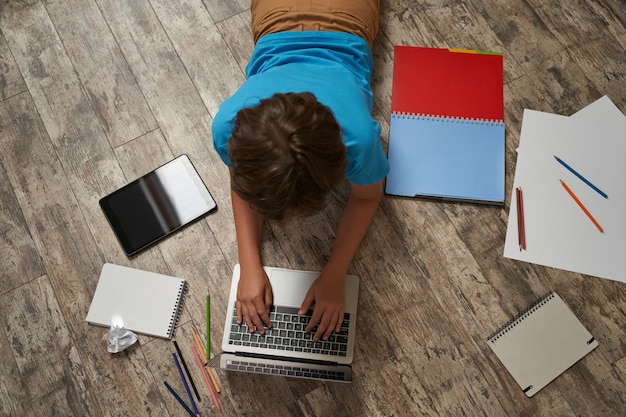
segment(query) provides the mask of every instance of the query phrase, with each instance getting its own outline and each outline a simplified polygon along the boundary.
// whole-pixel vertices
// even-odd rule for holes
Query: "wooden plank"
[[[582,1],[577,3],[576,7],[566,7],[562,4],[554,3],[545,3],[535,0],[528,0],[529,4],[561,44],[568,49],[590,42],[611,38],[611,42],[621,43],[621,49],[626,47],[625,39],[626,29],[614,11],[607,7],[609,2]]]
[[[0,66],[0,101],[20,93],[26,91],[26,87],[20,73],[16,63],[11,54],[5,39],[0,32],[0,63],[3,63]]]
[[[203,0],[203,4],[209,12],[213,21],[218,22],[225,20],[249,8],[250,2],[246,0],[233,0],[229,1],[211,0]]]
[[[200,0],[180,0],[176,1],[158,0],[153,0],[152,5],[170,40],[189,76],[211,115],[215,115],[221,103],[233,94],[243,81],[243,74],[234,61],[230,50],[224,42],[221,35]],[[229,74],[228,78],[222,75]]]
[[[100,415],[97,399],[89,386],[89,382],[82,374],[83,365],[81,359],[72,345],[72,338],[49,280],[44,276],[24,285],[0,298],[0,310],[4,319],[3,327],[10,342],[19,372],[20,383],[16,387],[27,386],[28,401],[32,406],[36,415],[73,414],[73,410],[79,410],[90,415]],[[50,397],[71,398],[71,401],[49,401]]]
[[[621,0],[604,0],[602,1],[594,2],[593,6],[598,14],[614,16],[614,20],[611,18],[606,20],[611,22],[610,31],[620,32],[626,28],[626,11]],[[618,36],[619,41],[624,45],[623,43],[626,39]]]
[[[570,48],[570,54],[574,62],[580,67],[586,78],[590,80],[590,85],[587,87],[589,98],[573,110],[581,108],[604,95],[608,95],[619,109],[626,114],[626,65],[626,41],[624,46],[617,43],[613,38],[607,36],[584,44]],[[626,33],[620,37],[626,39]]]
[[[0,182],[0,224],[2,224],[2,239],[0,239],[0,279],[2,283],[0,287],[0,294],[4,294],[35,278],[44,274],[42,260],[33,241],[19,204],[11,186],[8,174],[4,168],[4,164],[0,162],[0,178],[6,179]],[[8,112],[4,111],[4,103],[0,101],[0,137],[9,137],[8,129],[12,128]]]
[[[156,123],[137,84],[98,7],[97,3],[92,0],[60,0],[46,2],[46,9],[53,23],[74,70],[77,74],[85,91],[86,96],[113,148],[155,128]]]
[[[504,48],[507,58],[511,56],[526,74],[542,73],[553,64],[553,57],[563,50],[563,46],[555,39],[553,34],[547,27],[535,10],[525,2],[509,2],[502,4],[492,0],[485,0],[481,2],[480,13],[489,21],[489,25],[498,38]]]
[[[613,373],[617,374],[618,378],[622,380],[622,381],[626,380],[626,357],[623,357],[612,364],[613,372]]]
[[[345,385],[341,385],[333,386],[326,383],[307,395],[299,399],[298,404],[304,416],[319,416],[323,415],[344,416],[376,416],[383,415],[367,407],[366,404],[354,395],[355,386]],[[402,414],[394,414],[398,416]]]
[[[393,334],[398,341],[394,357],[402,357],[410,367],[405,372],[404,377],[408,378],[409,369],[413,369],[415,380],[421,381],[422,395],[429,397],[437,414],[445,413],[441,407],[451,406],[461,414],[461,410],[467,411],[470,406],[463,396],[458,396],[456,390],[448,389],[449,386],[464,387],[462,391],[477,393],[490,388],[481,375],[483,370],[472,361],[476,347],[464,326],[469,314],[450,310],[445,295],[436,290],[439,285],[444,286],[458,297],[458,292],[445,282],[446,270],[428,265],[419,259],[431,259],[432,253],[426,254],[430,247],[438,246],[436,237],[427,235],[425,229],[416,234],[412,227],[405,227],[403,233],[399,233],[394,223],[399,219],[404,219],[403,225],[411,224],[406,211],[398,214],[386,199],[382,206],[385,216],[378,216],[371,231],[375,237],[379,255],[366,260],[358,260],[369,293],[373,296],[372,302],[362,301],[362,306],[371,304],[381,306],[381,327],[392,325],[396,330]],[[492,409],[492,415],[503,414],[499,404],[490,402],[487,398],[481,398],[481,409]],[[410,235],[419,235],[427,245],[420,245],[418,252],[423,253],[417,258],[413,252]],[[363,337],[370,338],[370,331],[366,330]],[[388,343],[395,346],[391,338]],[[422,222],[429,222],[427,216]],[[368,345],[368,349],[375,345]]]
[[[381,1],[380,12],[380,21],[379,36],[383,35],[394,45],[410,45],[440,47],[445,47],[445,46],[438,30],[426,16],[424,5],[406,0],[399,1]]]
[[[216,24],[224,40],[234,57],[241,70],[244,72],[254,47],[253,37],[250,26],[250,12],[247,10]]]
[[[32,406],[28,394],[28,388],[24,383],[20,375],[20,371],[16,362],[16,357],[24,354],[22,350],[15,351],[9,342],[9,338],[5,330],[5,324],[6,320],[3,320],[2,326],[3,330],[0,334],[0,373],[4,376],[0,382],[0,395],[3,400],[0,404],[0,414],[8,416],[18,415],[23,416],[35,416],[32,410]],[[8,314],[1,306],[6,304],[6,300],[12,297],[12,292],[0,294],[0,312],[4,319]]]

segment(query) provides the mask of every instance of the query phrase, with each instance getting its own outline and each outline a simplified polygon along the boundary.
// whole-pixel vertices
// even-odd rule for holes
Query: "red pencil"
[[[518,239],[520,251],[526,249],[525,231],[524,218],[523,204],[522,191],[521,187],[517,187],[516,190],[517,214],[518,226]]]

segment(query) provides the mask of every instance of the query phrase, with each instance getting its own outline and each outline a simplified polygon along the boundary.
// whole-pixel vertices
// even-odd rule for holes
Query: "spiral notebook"
[[[528,308],[488,338],[488,345],[493,351],[528,397],[532,396],[598,346],[598,343],[560,297],[555,293],[549,293]]]
[[[169,339],[172,337],[173,333],[180,311],[186,283],[184,279],[107,263],[103,265],[100,276],[86,319],[91,324],[109,327],[114,324],[138,333]]]
[[[491,52],[407,46],[395,46],[391,104],[391,113],[388,153],[390,168],[385,187],[386,194],[409,197],[422,197],[500,205],[504,203],[505,151],[505,134],[503,92],[503,55]]]

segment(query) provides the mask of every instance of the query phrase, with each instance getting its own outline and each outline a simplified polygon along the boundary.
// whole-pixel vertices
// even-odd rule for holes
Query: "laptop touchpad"
[[[273,298],[274,304],[287,306],[300,307],[310,286],[319,275],[319,272],[295,271],[278,269],[274,269],[271,274],[270,278],[273,294]]]

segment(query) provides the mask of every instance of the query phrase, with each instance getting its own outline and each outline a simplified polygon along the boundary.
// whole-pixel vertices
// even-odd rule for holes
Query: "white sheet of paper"
[[[515,196],[511,203],[504,252],[505,257],[562,269],[626,283],[626,118],[612,102],[605,96],[570,117],[529,110],[524,111],[512,196],[519,185],[523,192],[525,231],[527,249],[521,252],[518,245],[517,216]],[[560,178],[568,185],[604,229],[604,234],[599,231],[561,185]],[[558,156],[609,196],[604,198],[556,161],[552,155]]]

